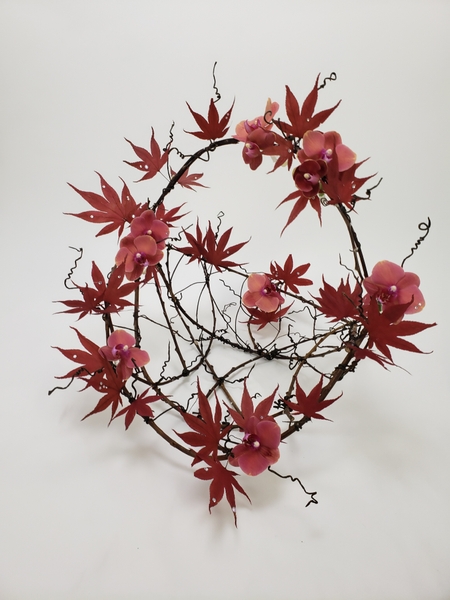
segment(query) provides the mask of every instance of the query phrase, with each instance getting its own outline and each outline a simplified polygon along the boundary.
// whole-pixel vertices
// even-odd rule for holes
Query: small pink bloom
[[[377,263],[373,269],[371,276],[364,279],[363,284],[370,297],[375,297],[382,308],[385,304],[390,305],[405,304],[413,301],[410,307],[406,310],[406,314],[418,312],[424,308],[425,304],[424,298],[421,291],[419,290],[420,280],[418,276],[411,272],[405,272],[401,266],[386,260]]]
[[[151,210],[145,210],[140,216],[133,219],[131,223],[131,236],[135,238],[144,235],[149,235],[155,240],[159,249],[163,250],[165,247],[165,242],[169,235],[169,227],[163,221],[156,219],[155,213]]]
[[[296,187],[303,192],[303,195],[307,197],[315,197],[320,190],[320,179],[325,176],[327,172],[327,166],[325,160],[313,160],[307,159],[293,171],[293,176]]]
[[[246,423],[243,442],[235,446],[233,450],[232,457],[228,460],[232,466],[239,466],[246,475],[256,476],[263,472],[269,465],[273,465],[278,461],[280,456],[279,447],[281,440],[281,431],[279,426],[275,421],[268,419],[259,420],[256,416],[251,416]]]
[[[265,274],[260,274],[254,273],[249,276],[247,280],[248,290],[244,294],[242,300],[243,304],[248,308],[252,308],[256,307],[265,312],[273,312],[277,310],[280,304],[284,303],[284,299],[275,286]]]
[[[236,135],[232,137],[246,143],[249,133],[259,128],[267,131],[271,129],[272,125],[270,122],[279,109],[279,103],[272,103],[271,99],[269,98],[266,105],[265,114],[252,120],[241,121],[236,127]]]
[[[268,148],[274,145],[275,139],[274,134],[261,128],[257,128],[249,133],[243,149],[243,158],[245,163],[249,165],[252,170],[255,170],[261,164],[263,151]]]
[[[115,263],[117,266],[125,262],[125,272],[127,279],[133,281],[140,277],[147,266],[153,266],[159,263],[162,259],[164,255],[163,250],[159,248],[157,243],[151,235],[140,235],[136,237],[129,235],[121,239],[120,248],[115,259]]]
[[[117,362],[117,372],[123,381],[127,380],[131,375],[135,367],[141,367],[147,364],[150,359],[147,352],[135,347],[135,338],[129,333],[123,330],[117,329],[108,337],[107,346],[99,347],[99,353],[111,362]]]
[[[333,150],[336,152],[339,172],[345,171],[354,165],[356,161],[356,154],[349,148],[342,143],[341,137],[337,132],[333,131],[324,133],[317,131],[307,131],[303,137],[303,149],[299,151],[297,155],[301,163],[309,159],[318,160],[322,160],[328,163],[332,158],[333,154]]]

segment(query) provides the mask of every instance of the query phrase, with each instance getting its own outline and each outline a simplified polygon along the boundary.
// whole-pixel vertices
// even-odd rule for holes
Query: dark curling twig
[[[310,499],[305,506],[307,507],[311,504],[318,504],[318,500],[315,497],[318,492],[308,492],[298,477],[294,477],[290,475],[282,475],[276,471],[269,465],[268,470],[269,471],[279,477],[285,479],[289,479],[293,482],[297,482],[301,487],[305,494],[310,495]]]
[[[72,276],[74,272],[78,265],[78,261],[82,258],[83,254],[83,248],[76,248],[72,246],[69,246],[69,248],[74,250],[79,253],[79,256],[75,259],[74,264],[71,268],[67,276],[64,281],[64,286],[68,289],[77,289],[77,285],[69,286],[68,283],[72,281]]]
[[[407,259],[411,257],[428,235],[431,227],[431,221],[428,216],[427,222],[421,222],[418,226],[419,231],[425,231],[425,234],[423,236],[419,237],[415,244],[411,249],[411,253],[402,260],[401,266],[403,267]]]

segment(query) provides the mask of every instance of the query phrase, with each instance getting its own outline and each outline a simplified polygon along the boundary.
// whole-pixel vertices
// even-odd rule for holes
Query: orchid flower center
[[[379,294],[377,297],[378,302],[382,305],[396,299],[398,292],[399,291],[397,286],[395,285],[391,285]]]
[[[317,173],[309,173],[307,172],[303,174],[304,179],[310,183],[311,185],[315,185],[319,180],[319,177]]]
[[[148,264],[147,256],[144,253],[138,252],[134,255],[134,261],[138,264],[142,266],[148,266],[149,262]]]
[[[331,149],[326,149],[328,150],[323,149],[321,153],[321,159],[327,162],[329,162],[331,159],[333,154],[333,150]]]
[[[255,119],[251,121],[247,120],[244,123],[244,127],[247,133],[250,133],[257,129],[260,124],[259,119]]]
[[[126,356],[129,354],[129,346],[125,344],[118,344],[113,348],[112,352],[113,356],[117,357],[119,361],[121,357]]]
[[[243,440],[246,445],[256,449],[260,448],[261,444],[258,438],[255,434],[246,434]]]

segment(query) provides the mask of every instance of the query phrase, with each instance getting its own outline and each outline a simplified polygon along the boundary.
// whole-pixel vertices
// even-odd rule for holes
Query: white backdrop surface
[[[450,596],[450,432],[448,273],[450,212],[447,187],[449,151],[448,1],[235,1],[4,0],[0,1],[1,99],[0,227],[4,251],[0,359],[2,382],[0,409],[0,600],[110,600],[173,599],[448,600]],[[70,363],[50,346],[78,347],[72,324],[93,337],[102,325],[58,314],[52,301],[70,297],[62,284],[75,256],[69,245],[86,248],[78,282],[87,279],[92,258],[108,268],[115,253],[114,239],[93,239],[98,227],[62,214],[87,208],[66,182],[85,190],[98,191],[97,170],[117,189],[122,176],[130,185],[137,175],[122,160],[135,160],[123,137],[146,147],[152,127],[163,145],[173,119],[179,140],[194,125],[184,102],[204,113],[211,94],[211,70],[216,60],[222,114],[236,98],[232,124],[261,113],[268,96],[283,104],[286,83],[302,102],[317,76],[335,71],[339,79],[322,90],[320,109],[344,100],[326,125],[339,130],[360,158],[371,156],[366,173],[376,172],[384,178],[371,203],[363,204],[355,221],[370,266],[382,258],[400,263],[418,236],[417,223],[432,218],[432,234],[406,266],[420,275],[427,306],[418,320],[439,324],[412,339],[427,355],[394,352],[394,360],[405,369],[386,370],[367,361],[342,383],[343,398],[328,409],[333,422],[312,423],[284,448],[279,470],[300,476],[308,489],[318,490],[319,505],[304,508],[306,499],[297,486],[266,473],[256,478],[240,477],[253,502],[238,501],[239,529],[235,528],[225,503],[208,514],[208,485],[193,478],[188,459],[169,450],[137,422],[125,433],[121,422],[108,425],[105,413],[80,422],[93,403],[74,388],[48,396],[54,376],[69,371]],[[213,218],[221,208],[238,241],[252,236],[254,270],[266,270],[267,261],[293,251],[300,261],[317,263],[316,283],[323,269],[334,284],[343,275],[337,261],[349,248],[334,216],[325,215],[322,230],[311,209],[278,240],[288,209],[272,210],[293,188],[285,173],[252,173],[242,162],[239,148],[230,147],[203,168],[206,189],[178,197],[192,200],[204,219]],[[132,188],[140,202],[164,186],[163,178]]]

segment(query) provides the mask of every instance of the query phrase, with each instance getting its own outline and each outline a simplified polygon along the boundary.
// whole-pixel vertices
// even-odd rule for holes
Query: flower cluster
[[[126,276],[129,280],[133,281],[139,278],[147,267],[151,267],[157,265],[163,258],[166,241],[169,236],[169,228],[166,223],[156,218],[155,213],[151,210],[145,210],[141,215],[133,219],[130,225],[130,233],[121,239],[120,244],[120,248],[116,255],[115,262],[117,266],[124,263]]]
[[[140,182],[148,183],[162,173],[168,180],[162,190],[156,191],[154,204],[136,202],[125,183],[120,195],[100,176],[102,195],[73,188],[91,209],[71,215],[102,226],[97,236],[118,232],[120,249],[111,250],[111,272],[103,274],[96,263],[92,262],[92,284],[78,285],[73,280],[74,268],[67,281],[79,296],[62,302],[69,314],[102,316],[107,340],[97,343],[75,330],[82,348],[58,350],[76,366],[60,378],[82,382],[83,387],[99,394],[96,405],[84,418],[110,410],[109,423],[122,419],[126,429],[139,420],[191,461],[196,478],[209,483],[209,510],[226,497],[236,521],[236,492],[248,498],[238,475],[256,476],[275,466],[284,471],[282,445],[309,422],[322,423],[339,414],[335,387],[363,361],[373,361],[384,367],[395,364],[393,351],[422,352],[407,338],[435,325],[408,319],[426,307],[418,276],[387,260],[379,260],[370,272],[352,221],[353,212],[360,199],[359,190],[372,176],[355,175],[362,164],[338,132],[321,127],[338,106],[318,111],[319,77],[301,105],[290,88],[286,85],[286,118],[279,117],[280,104],[269,99],[263,115],[237,123],[234,136],[227,137],[234,104],[221,116],[216,106],[220,97],[211,98],[206,115],[187,107],[199,130],[187,132],[205,145],[189,156],[172,146],[173,138],[162,150],[152,129],[149,149],[129,143],[139,160],[125,162],[142,174]],[[312,262],[306,262],[308,248],[295,249],[278,262],[272,259],[265,272],[251,269],[243,252],[250,240],[231,243],[232,227],[222,231],[223,212],[203,225],[179,205],[167,207],[177,189],[207,188],[198,182],[204,173],[189,172],[194,165],[217,154],[221,146],[240,146],[244,163],[255,172],[269,156],[272,171],[284,168],[293,190],[285,199],[274,199],[278,206],[295,201],[284,228],[293,224],[308,204],[321,216],[336,210],[349,237],[351,251],[337,268],[346,269],[335,287],[323,275],[321,283],[305,277]],[[276,377],[268,397],[259,374],[270,361],[277,363]],[[317,292],[303,295],[302,290],[316,284]],[[309,391],[305,387],[306,374],[314,379]],[[301,484],[313,504],[316,496]]]
[[[284,299],[278,291],[276,287],[271,281],[267,275],[254,273],[248,277],[247,282],[248,289],[242,297],[242,301],[245,306],[249,308],[253,308],[256,307],[262,311],[270,313],[276,311],[283,302],[284,304]]]
[[[113,332],[107,339],[107,345],[100,348],[99,353],[107,360],[116,364],[117,373],[122,381],[128,380],[132,374],[133,370],[136,368],[142,367],[150,361],[149,354],[145,351],[135,347],[135,338],[126,331],[118,329]]]
[[[375,297],[381,311],[390,305],[408,304],[404,314],[415,313],[421,311],[425,306],[425,301],[422,293],[419,289],[420,281],[419,277],[415,274],[410,272],[405,272],[401,266],[386,260],[377,263],[374,267],[371,275],[363,280],[363,285],[368,293],[368,297]]]
[[[242,441],[234,447],[229,461],[231,465],[240,467],[244,473],[253,476],[261,474],[267,467],[276,463],[280,457],[279,447],[281,440],[281,428],[269,414],[271,409],[276,391],[270,396],[264,400],[254,409],[253,402],[245,384],[244,386],[240,412],[228,407],[231,415],[236,423],[244,433]]]
[[[249,165],[252,170],[256,169],[261,165],[263,158],[263,154],[276,145],[276,134],[271,131],[273,125],[272,121],[279,108],[279,103],[272,103],[269,97],[264,114],[251,120],[241,121],[236,127],[236,133],[234,138],[244,143],[242,154],[244,162]]]

